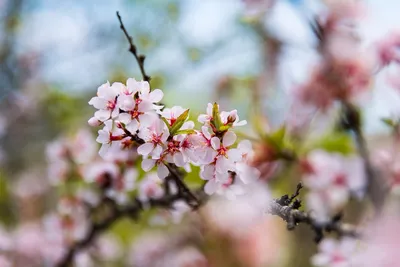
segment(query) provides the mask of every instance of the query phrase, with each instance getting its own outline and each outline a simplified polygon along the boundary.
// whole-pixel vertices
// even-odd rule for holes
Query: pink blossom
[[[103,124],[105,124],[104,128],[98,131],[98,136],[96,140],[97,142],[102,144],[99,154],[101,157],[105,157],[112,146],[118,146],[120,145],[116,142],[113,141],[118,141],[122,140],[125,136],[124,135],[124,131],[121,129],[113,126],[113,121],[107,121]]]
[[[319,150],[315,150],[308,155],[306,160],[303,164],[305,174],[303,178],[305,186],[309,188],[310,192],[306,196],[308,207],[314,214],[317,219],[321,221],[327,221],[339,211],[347,202],[351,194],[360,197],[364,194],[366,183],[363,165],[361,159],[356,157],[344,157],[338,154],[332,154]]]
[[[120,93],[117,86],[110,86],[109,81],[98,88],[97,96],[92,98],[88,103],[94,107],[99,110],[95,112],[95,118],[103,122],[111,118],[116,118],[119,113],[119,108],[117,104],[117,98]]]
[[[138,147],[138,153],[145,156],[150,155],[155,159],[160,158],[162,153],[165,149],[167,145],[166,143],[169,136],[169,130],[165,124],[162,120],[158,119],[153,122],[148,128],[142,129],[139,133],[139,137],[143,139],[145,143]]]

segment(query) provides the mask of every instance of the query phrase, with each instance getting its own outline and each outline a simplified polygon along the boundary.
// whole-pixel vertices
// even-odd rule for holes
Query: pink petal
[[[220,149],[220,139],[217,137],[213,137],[211,140],[211,145],[214,150],[216,150]]]
[[[150,171],[155,165],[155,160],[151,159],[143,159],[142,163],[141,164],[142,169],[146,172]]]
[[[140,145],[137,150],[138,154],[146,156],[150,154],[153,150],[154,149],[154,145],[151,143],[147,143]]]
[[[93,106],[97,109],[106,109],[106,108],[108,101],[102,98],[98,97],[93,97],[88,103]]]
[[[161,145],[156,145],[152,153],[152,158],[155,159],[159,159],[161,154],[163,151],[163,149]]]
[[[160,102],[164,95],[163,93],[160,89],[156,89],[154,90],[149,94],[149,98],[150,102],[155,103]]]
[[[99,120],[104,122],[105,121],[109,119],[111,114],[110,115],[110,111],[106,110],[99,110],[95,112],[94,116]]]
[[[241,141],[238,145],[238,149],[244,154],[245,154],[249,153],[252,149],[252,145],[250,141],[248,140],[245,140]]]
[[[242,154],[239,149],[230,149],[227,153],[229,160],[236,162],[241,160],[242,158]]]
[[[158,164],[157,173],[158,177],[161,179],[163,179],[168,176],[169,172],[168,168],[162,163],[160,164]]]
[[[218,185],[216,181],[214,180],[216,179],[212,179],[208,181],[204,188],[205,193],[209,195],[210,195],[214,194],[217,190],[218,189]]]
[[[179,167],[181,167],[185,165],[185,163],[182,153],[178,152],[176,152],[173,156],[174,163]]]
[[[128,124],[127,123],[126,128],[131,134],[135,134],[139,127],[139,124],[137,120],[135,119],[133,120]]]
[[[236,140],[236,138],[237,138],[235,133],[231,131],[227,131],[224,135],[223,138],[223,145],[224,147],[228,147],[234,144]]]

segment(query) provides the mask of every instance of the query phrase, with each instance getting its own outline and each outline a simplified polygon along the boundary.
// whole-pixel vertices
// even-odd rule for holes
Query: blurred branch
[[[174,202],[178,200],[183,199],[181,190],[177,193],[172,195],[166,195],[160,198],[156,199],[149,199],[147,202],[143,202],[136,199],[133,203],[124,207],[120,207],[112,200],[108,198],[108,202],[112,205],[108,205],[111,209],[108,215],[99,222],[92,222],[86,235],[80,240],[75,243],[68,249],[66,253],[56,266],[59,267],[67,267],[71,266],[73,260],[75,255],[80,251],[86,248],[101,234],[110,228],[116,222],[123,218],[131,218],[135,220],[139,218],[140,214],[143,210],[144,206],[152,208],[172,208]],[[103,200],[96,209],[100,208],[105,202]]]
[[[381,211],[388,193],[389,188],[381,178],[380,180],[377,171],[372,165],[370,160],[367,146],[361,126],[361,120],[359,111],[355,107],[349,103],[343,103],[343,119],[341,123],[344,128],[353,132],[354,134],[354,138],[358,148],[358,152],[363,161],[364,165],[364,169],[368,184],[367,189],[368,194],[377,212]]]
[[[298,184],[296,192],[290,197],[287,195],[282,196],[281,198],[275,199],[271,202],[267,210],[270,214],[278,216],[287,222],[287,230],[293,230],[300,223],[308,224],[315,233],[315,241],[318,242],[323,238],[325,232],[334,232],[341,236],[360,237],[360,232],[354,226],[349,224],[345,224],[341,222],[341,215],[335,216],[331,221],[322,223],[317,220],[307,213],[302,211],[298,210],[301,206],[301,201],[297,197],[302,187],[301,183]]]
[[[133,41],[133,39],[128,33],[122,21],[122,19],[118,11],[116,13],[119,21],[120,23],[120,28],[124,33],[129,43],[129,50],[134,56],[138,64],[144,81],[150,82],[151,78],[151,77],[146,74],[144,67],[145,55],[139,54],[138,54],[136,46]]]

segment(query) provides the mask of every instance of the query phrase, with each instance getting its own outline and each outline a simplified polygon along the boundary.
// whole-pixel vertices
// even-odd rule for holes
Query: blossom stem
[[[122,21],[122,19],[118,11],[117,10],[116,14],[120,23],[120,28],[123,32],[127,39],[129,43],[129,50],[134,56],[138,64],[144,81],[150,82],[151,78],[150,76],[146,74],[144,66],[145,56],[146,55],[138,54],[136,46],[133,41],[133,39],[129,34],[126,29]]]

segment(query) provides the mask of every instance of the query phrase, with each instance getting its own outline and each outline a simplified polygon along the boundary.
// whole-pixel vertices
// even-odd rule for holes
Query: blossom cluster
[[[232,198],[245,192],[243,185],[248,184],[258,179],[259,172],[249,164],[252,156],[252,150],[250,141],[243,140],[236,146],[237,137],[232,128],[245,125],[247,121],[240,121],[236,110],[220,112],[217,104],[208,104],[207,113],[199,116],[197,121],[202,124],[199,129],[195,129],[195,122],[188,120],[190,111],[179,106],[165,108],[159,103],[164,95],[160,89],[151,90],[148,82],[135,80],[130,77],[125,85],[121,83],[105,83],[98,88],[97,96],[92,98],[88,103],[98,109],[89,121],[92,126],[103,125],[103,129],[99,130],[96,141],[102,144],[99,154],[105,159],[113,150],[124,150],[135,149],[143,159],[141,163],[143,170],[147,172],[156,167],[158,178],[165,179],[176,168],[184,168],[187,172],[191,172],[191,165],[200,167],[200,177],[206,181],[205,192],[209,194],[217,193]]]
[[[315,150],[308,154],[306,159],[301,162],[303,174],[303,180],[305,185],[309,190],[306,197],[308,209],[312,211],[316,219],[322,222],[326,222],[342,210],[347,203],[351,196],[355,196],[359,198],[363,197],[366,188],[366,180],[362,162],[360,158],[354,156],[348,157],[335,153],[331,153],[321,150]]]

